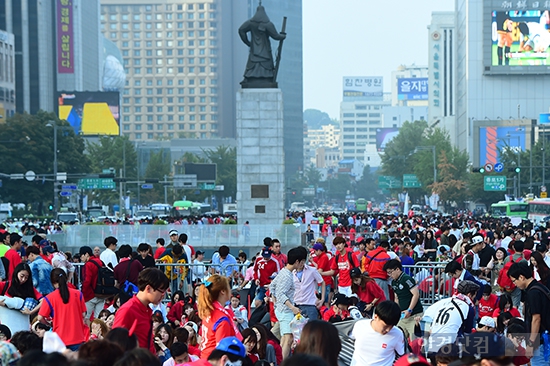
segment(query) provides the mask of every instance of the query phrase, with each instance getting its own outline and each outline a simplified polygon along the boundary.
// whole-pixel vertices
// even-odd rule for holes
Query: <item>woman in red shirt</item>
[[[358,268],[354,268],[350,271],[350,275],[352,279],[352,292],[356,294],[360,301],[367,303],[365,310],[369,312],[373,309],[378,302],[386,300],[385,294],[378,284],[369,276],[367,272],[361,274],[361,270]]]
[[[520,313],[517,308],[513,306],[511,295],[507,293],[505,293],[500,296],[499,301],[498,308],[495,309],[492,315],[493,318],[495,318],[495,321],[502,312],[509,312],[513,317],[520,318],[522,317]]]
[[[83,294],[78,290],[68,287],[67,282],[67,276],[62,268],[57,268],[52,270],[50,277],[52,284],[56,290],[44,297],[44,304],[40,309],[38,318],[40,322],[45,322],[47,318],[51,318],[54,332],[56,332],[68,348],[75,352],[89,338],[88,329],[84,322],[84,316],[86,313],[86,306],[83,298]]]
[[[216,275],[212,275],[201,286],[198,299],[198,309],[199,315],[202,320],[201,359],[207,360],[210,355],[220,341],[227,337],[234,336],[242,338],[233,321],[234,316],[230,310],[224,308],[225,304],[230,300],[231,294],[231,289],[227,277]]]

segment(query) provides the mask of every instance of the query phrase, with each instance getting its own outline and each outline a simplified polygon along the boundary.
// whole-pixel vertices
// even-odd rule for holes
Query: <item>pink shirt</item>
[[[253,266],[246,269],[245,276],[244,280],[247,281],[253,281],[254,279],[254,268]]]
[[[318,285],[322,283],[323,279],[319,272],[315,268],[311,266],[305,265],[300,279],[298,275],[297,276],[297,271],[293,271],[293,276],[295,288],[294,301],[296,305],[315,305],[317,299],[316,292]]]

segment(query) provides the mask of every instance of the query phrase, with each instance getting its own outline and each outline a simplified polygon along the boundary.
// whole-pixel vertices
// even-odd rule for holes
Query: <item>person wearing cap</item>
[[[472,239],[472,243],[469,245],[467,253],[463,256],[462,263],[463,267],[471,273],[475,273],[475,274],[479,273],[480,269],[480,258],[478,254],[483,248],[484,244],[484,238],[480,235],[475,235]]]
[[[294,300],[296,305],[301,311],[302,315],[306,316],[310,320],[314,320],[319,318],[319,313],[318,309],[324,301],[326,288],[322,277],[314,267],[307,265],[306,260],[303,260],[303,263],[300,263],[299,267],[293,271],[293,275],[295,288],[295,295]],[[317,298],[316,292],[320,285],[321,291],[321,296],[319,301]],[[304,251],[307,259],[308,251],[303,247],[299,247],[299,249]]]
[[[395,294],[395,302],[399,304],[402,313],[401,318],[398,324],[404,331],[407,338],[414,340],[415,317],[422,317],[423,313],[423,308],[420,300],[420,293],[416,282],[411,276],[404,272],[401,262],[396,259],[392,259],[384,264],[384,269],[392,280],[391,282],[391,286]]]
[[[411,353],[402,356],[392,365],[395,366],[432,366],[428,361],[428,360],[420,355],[416,355],[416,354]]]
[[[261,257],[256,259],[254,266],[253,278],[258,289],[256,296],[254,299],[255,307],[260,307],[265,298],[267,288],[280,270],[279,262],[272,257],[272,250],[268,247],[264,247],[261,253]]]
[[[183,289],[184,282],[188,271],[188,267],[183,265],[188,264],[187,257],[181,245],[177,244],[171,248],[167,249],[164,254],[158,261],[160,263],[164,263],[169,265],[163,267],[166,275],[171,281],[171,288],[173,292],[178,290]]]
[[[106,248],[101,254],[100,257],[101,261],[108,267],[114,269],[118,263],[118,259],[115,252],[117,245],[118,240],[114,236],[109,236],[104,239],[104,244]]]
[[[357,366],[361,365],[392,366],[396,358],[405,354],[405,337],[402,331],[396,326],[400,319],[401,313],[399,305],[392,301],[387,300],[379,303],[375,309],[375,314],[372,319],[363,319],[356,322],[349,336],[356,341],[355,342],[351,365]]]
[[[495,332],[496,330],[496,325],[495,321],[492,317],[488,316],[484,316],[478,321],[478,325],[476,329],[477,332]]]
[[[30,246],[27,250],[27,256],[30,262],[30,266],[32,275],[33,286],[44,296],[54,291],[53,285],[50,280],[50,275],[53,268],[50,264],[43,259],[40,255],[40,250],[34,246]]]
[[[475,325],[475,316],[476,314],[474,302],[480,286],[476,283],[468,280],[462,280],[457,287],[458,293],[449,298],[442,299],[429,307],[425,312],[422,320],[431,324],[428,352],[435,353],[445,344],[450,343],[454,343],[457,338],[466,334],[471,333]]]
[[[81,261],[84,265],[82,271],[82,284],[81,289],[86,305],[87,312],[85,318],[88,325],[92,314],[93,313],[96,317],[104,307],[104,299],[100,298],[95,295],[95,291],[100,267],[103,267],[103,262],[98,258],[93,255],[92,249],[88,246],[84,246],[79,249],[79,252]]]
[[[545,286],[537,281],[533,278],[532,271],[526,262],[521,262],[517,263],[513,263],[506,273],[519,289],[523,291],[524,299],[524,307],[526,331],[526,355],[534,355],[531,359],[531,365],[534,366],[548,365],[548,362],[544,360],[543,352],[543,334],[550,331],[550,311],[548,307],[550,296],[550,290]]]
[[[233,336],[224,338],[217,344],[215,348],[209,356],[207,360],[202,359],[189,363],[185,364],[185,366],[237,366],[242,364],[246,355],[246,348],[238,338]]]
[[[323,275],[324,272],[329,272],[331,269],[330,259],[329,259],[323,238],[318,238],[316,243],[312,247],[315,255],[313,258],[313,262],[319,272],[322,276],[323,280],[325,283],[325,295],[324,302],[327,307],[332,299],[334,282],[333,281],[333,277],[330,275]]]
[[[344,320],[350,317],[350,312],[349,314],[348,308],[350,304],[349,298],[345,294],[337,293],[332,300],[330,308],[323,312],[322,317],[324,321],[336,322]]]
[[[195,253],[195,258],[193,261],[193,266],[191,267],[192,277],[192,282],[196,283],[194,282],[200,281],[200,282],[204,281],[206,274],[207,276],[207,271],[203,261],[204,261],[204,251],[198,250]]]
[[[270,284],[269,288],[274,300],[275,308],[275,314],[279,323],[281,338],[281,343],[283,358],[288,358],[293,340],[293,335],[290,327],[290,323],[296,314],[300,313],[300,309],[294,305],[295,289],[292,271],[299,269],[303,266],[307,257],[307,251],[302,247],[297,247],[292,249],[288,253],[288,262],[285,266],[277,275]]]
[[[7,250],[4,256],[8,262],[9,266],[8,268],[5,268],[6,272],[6,278],[11,279],[15,268],[18,264],[22,262],[20,254],[18,252],[22,247],[22,237],[16,233],[11,233],[10,236],[10,249]]]
[[[174,229],[173,229],[169,231],[169,235],[170,241],[166,246],[167,249],[171,248],[175,245],[178,244],[178,231]]]

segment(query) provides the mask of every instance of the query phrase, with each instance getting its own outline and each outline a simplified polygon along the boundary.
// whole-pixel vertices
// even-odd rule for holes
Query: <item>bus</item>
[[[540,198],[532,200],[528,204],[528,219],[532,222],[536,224],[540,223],[545,221],[548,216],[550,216],[550,198]]]
[[[170,211],[171,213],[172,206],[168,204],[156,203],[151,205],[151,210],[154,216],[162,219],[167,217],[170,216]]]
[[[189,201],[175,201],[172,207],[172,216],[186,216],[201,215],[201,208],[200,204],[195,202]]]
[[[528,219],[528,211],[529,207],[528,203],[524,202],[510,201],[501,201],[491,205],[491,216],[495,218],[506,217],[519,217],[523,219]]]
[[[368,207],[370,202],[363,198],[358,198],[356,201],[356,211],[359,212],[367,212],[369,207]]]

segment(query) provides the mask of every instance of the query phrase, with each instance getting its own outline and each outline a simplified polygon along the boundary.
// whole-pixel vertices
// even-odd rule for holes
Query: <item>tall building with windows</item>
[[[8,117],[12,116],[15,112],[15,63],[14,34],[3,31],[0,31],[0,122],[3,122]]]

